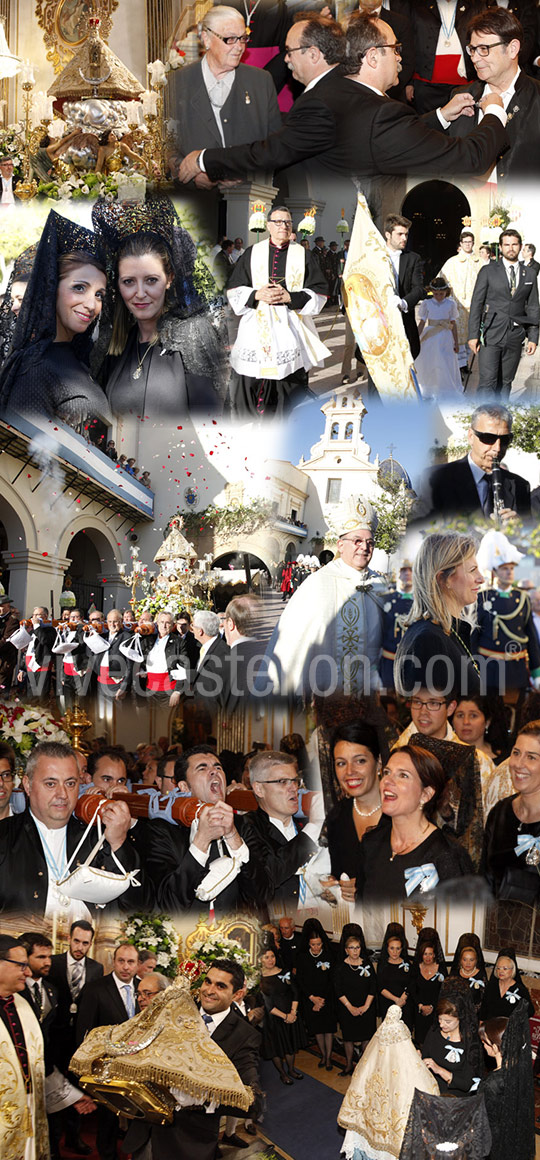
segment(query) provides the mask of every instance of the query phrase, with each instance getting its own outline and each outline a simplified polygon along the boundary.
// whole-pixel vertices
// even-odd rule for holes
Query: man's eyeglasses
[[[270,218],[267,223],[269,225],[275,225],[283,228],[288,230],[292,230],[292,222],[284,219],[276,219]]]
[[[242,35],[223,36],[207,26],[203,26],[203,30],[219,38],[222,42],[228,46],[232,46],[239,42],[245,44],[250,40],[250,33],[247,31]]]
[[[278,786],[282,788],[286,787],[293,786],[298,789],[301,784],[301,778],[282,778],[280,779],[276,779],[271,781],[267,781],[261,784],[274,785]]]
[[[292,55],[295,52],[300,51],[305,52],[309,46],[307,45],[305,46],[301,45],[296,47],[290,48],[285,45],[285,51],[284,53],[285,57]]]
[[[498,41],[490,45],[486,44],[482,44],[474,46],[470,45],[466,45],[466,52],[471,58],[475,55],[486,58],[490,54],[491,49],[499,45],[503,45],[505,42]]]
[[[0,781],[5,782],[12,782],[14,779],[14,775],[11,771],[7,771],[9,772],[0,773]]]
[[[498,441],[500,441],[501,447],[508,447],[511,442],[513,437],[511,433],[503,434],[502,435],[490,432],[480,432],[474,429],[472,429],[475,436],[485,445],[493,445]]]
[[[340,538],[342,542],[352,543],[356,548],[365,546],[367,548],[374,548],[374,539],[367,539],[358,538],[352,539],[345,536]]]
[[[28,962],[21,962],[17,960],[13,960],[6,957],[2,961],[9,963],[16,966],[20,971],[24,972],[28,970]]]
[[[443,700],[434,700],[424,701],[418,698],[411,698],[409,704],[412,709],[419,710],[425,707],[430,712],[439,712],[445,705],[447,703]]]
[[[402,49],[402,43],[396,42],[392,44],[374,45],[375,46],[370,46],[378,50],[383,50],[389,48],[393,50],[396,55],[401,55]]]

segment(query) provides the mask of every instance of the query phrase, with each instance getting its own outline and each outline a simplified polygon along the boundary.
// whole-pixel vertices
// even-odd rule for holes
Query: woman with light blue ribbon
[[[480,1017],[483,1021],[500,1016],[508,1016],[521,999],[525,999],[528,1004],[529,1016],[534,1015],[534,1009],[529,992],[522,980],[514,950],[510,948],[503,948],[499,952],[492,974],[486,986],[485,993],[480,1010]]]
[[[489,813],[485,829],[482,869],[497,899],[514,900],[533,905],[540,901],[540,720],[530,722],[522,728],[515,741],[508,763],[515,794],[498,802]]]
[[[444,798],[447,777],[437,757],[419,746],[405,745],[393,751],[384,769],[380,785],[381,790],[382,818],[377,826],[366,833],[359,848],[359,862],[356,878],[358,895],[366,903],[372,904],[431,894],[443,883],[474,873],[469,855],[456,841],[442,833],[433,820]]]
[[[436,1009],[436,1018],[426,1036],[422,1049],[422,1055],[425,1063],[437,1080],[441,1094],[460,1096],[477,1091],[483,1072],[482,1056],[475,1010],[469,995],[453,992],[448,988],[446,995],[440,999]]]

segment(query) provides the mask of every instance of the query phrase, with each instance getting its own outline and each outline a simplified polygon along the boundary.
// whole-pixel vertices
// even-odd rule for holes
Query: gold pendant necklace
[[[155,346],[158,340],[158,335],[156,335],[149,343],[141,359],[139,353],[139,342],[137,339],[137,355],[138,365],[132,376],[133,380],[138,380],[141,376],[143,363],[150,350]]]

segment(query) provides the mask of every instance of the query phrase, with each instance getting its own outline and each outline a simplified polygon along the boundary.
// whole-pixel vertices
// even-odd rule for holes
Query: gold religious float
[[[200,973],[201,964],[185,961],[176,980],[156,997],[147,1009],[120,1025],[100,1027],[91,1030],[71,1060],[70,1069],[78,1076],[81,1087],[93,1098],[119,1115],[163,1124],[171,1121],[176,1107],[210,1102],[232,1106],[245,1114],[254,1099],[253,1091],[243,1084],[232,1062],[207,1032],[189,989],[190,981]]]

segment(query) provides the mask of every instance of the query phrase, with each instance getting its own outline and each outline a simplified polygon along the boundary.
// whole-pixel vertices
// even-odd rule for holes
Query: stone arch
[[[424,265],[424,279],[426,285],[439,271],[447,259],[456,253],[459,237],[463,228],[463,218],[471,215],[470,203],[461,189],[450,182],[439,180],[428,180],[415,185],[405,198],[401,211],[412,223],[409,233],[408,248],[421,255]]]
[[[2,494],[2,500],[1,519],[5,529],[8,541],[8,551],[25,549],[38,550],[38,531],[33,517],[26,503],[14,486],[3,477],[1,482]]]

